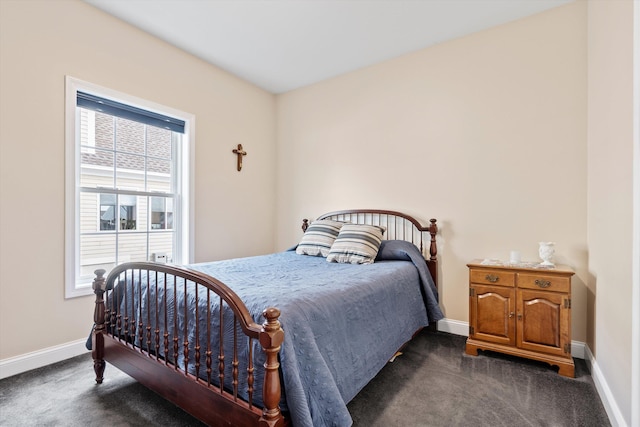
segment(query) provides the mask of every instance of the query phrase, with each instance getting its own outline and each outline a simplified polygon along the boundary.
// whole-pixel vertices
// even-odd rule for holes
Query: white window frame
[[[195,133],[195,116],[191,114],[81,80],[67,75],[65,81],[65,298],[72,298],[93,294],[92,282],[79,279],[79,266],[80,256],[79,249],[80,223],[79,210],[80,152],[78,141],[76,105],[78,92],[85,92],[154,112],[177,118],[185,122],[185,132],[182,137],[182,145],[179,159],[181,172],[178,178],[178,191],[180,195],[174,202],[174,209],[180,208],[181,218],[177,224],[174,211],[174,225],[176,233],[176,258],[173,262],[179,264],[193,263],[194,245],[194,219]]]

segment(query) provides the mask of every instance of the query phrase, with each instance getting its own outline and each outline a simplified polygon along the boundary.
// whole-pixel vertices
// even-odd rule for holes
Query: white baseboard
[[[571,351],[572,357],[581,359],[585,359],[585,353],[586,343],[572,340],[571,345]]]
[[[438,331],[464,336],[468,336],[469,330],[469,326],[468,322],[461,321],[449,319],[445,319],[438,321]],[[585,359],[585,351],[586,343],[577,341],[572,341],[572,356],[576,358]]]
[[[613,427],[627,427],[627,424],[614,397],[602,372],[600,369],[598,364],[589,347],[585,345],[585,360],[590,369],[595,386],[611,423]]]
[[[87,352],[85,345],[86,339],[79,340],[59,345],[28,353],[14,357],[0,360],[0,379],[6,378],[21,373],[83,354]]]
[[[468,322],[459,321],[445,318],[439,321],[437,325],[438,327],[438,331],[464,336],[468,336],[469,332],[469,327]]]

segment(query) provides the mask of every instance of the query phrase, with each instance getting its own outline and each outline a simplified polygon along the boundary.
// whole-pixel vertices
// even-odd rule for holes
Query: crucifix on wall
[[[241,172],[242,166],[242,158],[247,155],[247,152],[243,150],[242,144],[237,144],[237,149],[233,149],[232,152],[237,155],[237,170]]]

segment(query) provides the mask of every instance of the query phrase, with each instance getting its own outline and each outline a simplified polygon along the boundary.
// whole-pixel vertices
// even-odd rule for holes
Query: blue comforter
[[[279,307],[281,313],[280,320],[285,336],[280,356],[286,406],[295,427],[350,426],[352,421],[346,405],[379,371],[404,343],[410,340],[415,331],[443,317],[437,302],[437,293],[423,257],[414,245],[401,241],[384,241],[375,263],[364,265],[328,263],[325,258],[299,255],[291,251],[262,256],[190,265],[189,268],[203,272],[227,284],[242,299],[258,324],[263,322],[261,312],[269,306]],[[261,375],[256,376],[256,394],[261,392]],[[260,366],[263,360],[256,360],[256,366]],[[201,322],[201,331],[207,326]]]

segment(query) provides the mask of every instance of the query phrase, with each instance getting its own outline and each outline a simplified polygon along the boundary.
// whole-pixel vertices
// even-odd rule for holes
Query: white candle
[[[519,251],[512,250],[511,252],[510,250],[510,263],[513,264],[517,264],[521,262],[521,255]]]

